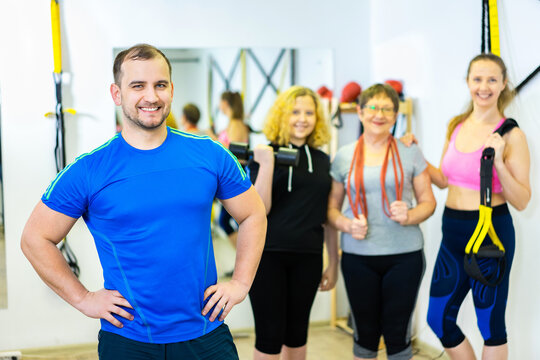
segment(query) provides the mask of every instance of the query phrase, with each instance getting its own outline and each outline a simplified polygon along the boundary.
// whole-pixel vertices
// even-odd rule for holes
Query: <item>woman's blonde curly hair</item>
[[[316,114],[316,121],[314,130],[307,138],[307,144],[313,148],[317,148],[329,142],[330,138],[329,130],[325,116],[318,95],[310,89],[302,86],[293,86],[279,95],[270,110],[267,116],[263,131],[267,138],[270,142],[281,146],[285,146],[289,144],[290,136],[290,130],[289,121],[297,98],[303,96],[311,96],[315,104]]]

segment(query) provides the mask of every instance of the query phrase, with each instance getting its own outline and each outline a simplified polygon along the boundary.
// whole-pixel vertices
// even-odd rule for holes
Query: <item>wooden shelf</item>
[[[399,108],[399,113],[405,115],[407,122],[406,131],[411,133],[412,126],[411,128],[412,115],[413,111],[412,100],[411,98],[406,98],[402,101],[400,101]],[[342,113],[356,113],[356,109],[357,105],[356,103],[340,103],[339,107]]]

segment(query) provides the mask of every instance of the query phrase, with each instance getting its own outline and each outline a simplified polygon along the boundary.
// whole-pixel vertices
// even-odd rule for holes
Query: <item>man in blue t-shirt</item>
[[[110,89],[115,104],[122,107],[123,130],[103,145],[79,157],[60,172],[47,189],[26,224],[21,242],[24,253],[46,284],[70,304],[89,317],[101,319],[98,352],[101,359],[238,359],[231,335],[223,321],[232,308],[245,298],[253,280],[263,247],[266,228],[265,207],[236,158],[218,143],[205,136],[199,136],[168,128],[164,122],[170,111],[173,93],[170,63],[163,53],[153,46],[141,44],[119,53],[113,67],[114,81]],[[81,215],[94,238],[104,275],[104,289],[92,292],[86,289],[74,275],[56,246],[66,235]],[[218,284],[210,230],[211,207],[216,196],[239,224],[237,259],[232,280]]]

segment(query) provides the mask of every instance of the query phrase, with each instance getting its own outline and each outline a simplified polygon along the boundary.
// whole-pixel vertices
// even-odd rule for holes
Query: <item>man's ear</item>
[[[117,84],[113,83],[110,87],[110,92],[115,105],[120,106],[121,104],[121,93],[120,88]]]

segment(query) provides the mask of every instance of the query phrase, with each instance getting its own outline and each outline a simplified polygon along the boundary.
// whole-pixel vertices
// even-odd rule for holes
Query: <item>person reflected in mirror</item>
[[[384,339],[388,360],[413,358],[410,333],[411,319],[425,266],[423,250],[423,235],[418,225],[433,214],[436,205],[426,164],[422,153],[416,145],[407,147],[394,139],[390,132],[396,122],[399,106],[399,98],[395,90],[387,84],[375,84],[361,93],[356,111],[365,130],[358,140],[339,149],[331,166],[332,186],[329,199],[328,214],[329,223],[341,232],[341,245],[342,251],[341,266],[351,310],[354,332],[353,359],[377,359],[381,334]]]
[[[198,135],[207,135],[207,132],[203,131],[198,128],[198,124],[200,119],[200,110],[196,105],[192,103],[188,103],[183,107],[182,111],[181,124],[184,131]]]
[[[479,328],[484,340],[482,359],[508,359],[508,351],[505,315],[509,286],[509,278],[515,247],[515,234],[508,203],[520,211],[525,209],[531,197],[530,174],[530,156],[525,133],[516,126],[503,136],[495,132],[505,121],[505,110],[515,95],[508,85],[507,67],[498,55],[487,53],[476,56],[469,64],[466,79],[471,99],[467,110],[450,120],[439,168],[428,162],[428,171],[432,182],[439,188],[448,190],[442,221],[442,239],[434,270],[431,284],[428,323],[440,340],[451,359],[475,359],[473,348],[456,323],[458,312],[466,295],[472,291]],[[498,286],[487,286],[470,277],[464,270],[465,247],[473,234],[479,219],[480,191],[480,161],[483,150],[488,147],[495,149],[491,201],[492,209],[492,224],[505,249],[506,272]],[[415,139],[412,135],[403,140],[409,143]]]
[[[165,120],[169,114],[173,95],[170,63],[161,51],[150,45],[140,44],[118,53],[113,66],[114,83],[109,87],[114,103],[122,109],[123,130],[97,149],[80,156],[59,173],[43,195],[27,222],[22,235],[21,248],[43,281],[68,303],[87,316],[101,320],[98,350],[100,360],[135,359],[239,359],[229,329],[223,322],[233,307],[246,297],[255,274],[263,247],[266,224],[264,205],[236,158],[208,137],[194,137],[166,126]],[[72,272],[57,246],[81,216],[94,238],[103,270],[104,289],[90,292]],[[210,229],[211,209],[216,196],[239,224],[237,255],[234,273],[230,281],[218,283]]]
[[[229,120],[227,127],[217,135],[217,140],[227,148],[231,142],[236,142],[249,143],[250,128],[244,123],[244,109],[242,97],[240,92],[226,91],[222,93],[219,107],[221,112],[226,115]],[[237,225],[227,211],[222,208],[219,217],[219,225],[225,232],[234,248],[237,246]],[[232,273],[226,273],[228,277]]]
[[[310,312],[317,290],[326,291],[334,288],[337,278],[338,251],[337,246],[337,231],[325,225],[331,180],[329,173],[329,156],[318,149],[329,141],[329,130],[318,96],[309,88],[294,86],[279,95],[270,110],[263,131],[271,144],[255,146],[253,161],[248,164],[248,172],[265,205],[268,221],[268,229],[262,259],[249,295],[255,320],[255,342],[254,359],[259,360],[279,359],[306,360],[306,347]],[[286,166],[276,163],[274,152],[281,146],[296,149],[301,157],[297,166]],[[323,271],[323,244],[325,240],[329,259],[327,268]]]

